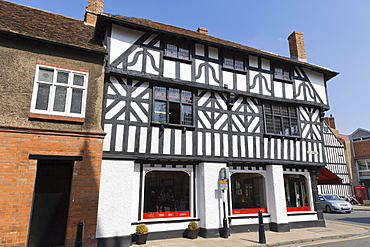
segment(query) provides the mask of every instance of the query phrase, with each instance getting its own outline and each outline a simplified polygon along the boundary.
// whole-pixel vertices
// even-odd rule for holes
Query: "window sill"
[[[227,67],[223,66],[222,69],[224,71],[233,72],[241,74],[245,74],[248,73],[244,70],[235,69],[230,67]]]
[[[265,137],[272,138],[272,137],[275,138],[286,139],[299,140],[304,139],[300,136],[290,136],[282,135],[267,133],[265,133]]]
[[[193,62],[189,59],[184,59],[170,56],[166,55],[164,55],[163,58],[169,60],[178,61],[190,64]]]
[[[280,78],[278,78],[274,77],[273,80],[276,81],[287,83],[293,84],[291,83],[295,82],[292,80],[288,80]]]
[[[46,120],[61,121],[68,122],[83,123],[85,122],[85,118],[71,117],[62,116],[54,115],[40,114],[34,113],[30,113],[29,116],[29,118],[34,119],[42,119]]]
[[[169,128],[173,128],[187,130],[194,130],[195,128],[195,126],[189,125],[182,125],[178,124],[164,123],[152,122],[153,127],[154,126],[157,126],[161,128],[167,127]]]

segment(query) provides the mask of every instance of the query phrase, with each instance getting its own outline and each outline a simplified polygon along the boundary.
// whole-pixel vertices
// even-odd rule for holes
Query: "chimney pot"
[[[297,60],[306,62],[307,61],[306,57],[306,53],[305,49],[303,33],[301,32],[294,31],[288,38],[290,53],[290,57]]]
[[[208,34],[208,29],[203,27],[198,27],[197,32],[203,34]]]
[[[88,4],[86,7],[85,17],[84,20],[85,24],[91,25],[95,26],[97,18],[97,15],[102,14],[104,10],[104,0],[88,0]]]

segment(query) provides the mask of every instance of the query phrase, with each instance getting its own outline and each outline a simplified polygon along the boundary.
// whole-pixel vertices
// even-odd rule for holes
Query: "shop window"
[[[310,211],[310,207],[309,203],[308,192],[306,177],[302,175],[290,174],[284,174],[284,181],[286,201],[287,210],[288,212],[301,211]]]
[[[37,66],[30,112],[34,113],[63,116],[72,117],[84,117],[86,101],[87,79],[88,74],[84,72],[76,71],[48,66],[40,65]]]
[[[174,88],[170,88],[158,86],[154,86],[154,107],[153,122],[157,123],[166,124],[186,125],[189,126],[193,125],[193,95],[191,91],[183,90]]]
[[[227,69],[229,69],[243,71],[245,70],[244,61],[244,56],[235,52],[224,52],[223,67]]]
[[[300,136],[298,116],[296,107],[265,103],[264,105],[265,125],[265,130],[266,134],[278,135],[285,136]]]
[[[186,171],[150,171],[145,176],[144,199],[144,210],[143,219],[165,218],[184,217],[190,217],[191,213],[191,193],[190,189],[191,177]]]
[[[252,214],[257,213],[261,209],[263,213],[267,213],[266,201],[265,196],[265,181],[264,177],[260,174],[256,173],[235,173],[231,175],[231,185],[232,207],[232,214]]]
[[[355,161],[357,165],[358,175],[361,177],[366,177],[370,176],[370,159],[359,159]]]
[[[190,55],[189,44],[186,42],[182,40],[178,39],[168,39],[166,45],[165,55],[169,57],[177,58],[180,59],[189,60]]]
[[[292,80],[292,74],[290,66],[288,64],[280,63],[275,62],[274,67],[274,79],[277,80],[289,81],[290,83]]]

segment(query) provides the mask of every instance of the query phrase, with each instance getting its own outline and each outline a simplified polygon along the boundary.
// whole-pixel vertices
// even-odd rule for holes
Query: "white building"
[[[98,13],[95,36],[105,44],[108,52],[107,56],[103,124],[106,134],[102,167],[98,216],[97,237],[101,246],[108,246],[112,244],[130,245],[136,224],[146,223],[150,229],[149,239],[181,237],[189,221],[197,221],[201,229],[199,234],[204,237],[220,237],[225,212],[231,233],[258,229],[258,210],[263,210],[263,219],[269,230],[281,232],[300,227],[325,226],[321,210],[315,203],[317,196],[317,173],[326,165],[322,118],[324,111],[329,109],[325,83],[338,73],[306,62],[302,33],[293,32],[289,38],[292,58],[288,58],[210,36],[205,28],[192,31],[148,20]],[[220,169],[228,167],[230,171],[228,189],[225,193],[225,211],[219,177]]]

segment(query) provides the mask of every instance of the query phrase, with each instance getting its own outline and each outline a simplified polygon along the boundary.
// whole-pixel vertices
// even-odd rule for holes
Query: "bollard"
[[[84,221],[80,220],[77,225],[77,231],[76,236],[75,247],[82,247],[83,239],[84,223]]]
[[[264,227],[262,214],[262,210],[260,210],[258,211],[259,227],[259,243],[261,243],[265,244],[266,242],[265,232]]]

